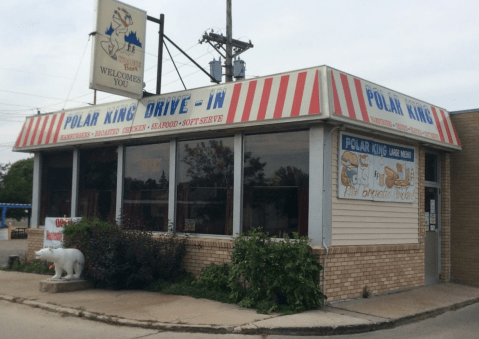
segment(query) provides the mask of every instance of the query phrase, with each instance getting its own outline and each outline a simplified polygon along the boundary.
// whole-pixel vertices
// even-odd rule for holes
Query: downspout
[[[326,281],[326,268],[327,260],[329,252],[329,249],[325,242],[324,221],[324,217],[323,219],[323,225],[322,240],[322,244],[326,251],[326,254],[324,258],[323,267],[323,285],[322,289],[323,293],[323,306],[324,304],[325,285]],[[344,130],[344,126],[337,126],[332,129],[328,135],[328,138],[323,141],[323,155],[326,144],[326,140],[330,140],[332,133],[335,129],[339,129]],[[325,181],[325,174],[324,176],[325,170],[325,162],[323,159],[323,191],[324,193]],[[329,225],[332,225],[332,217],[330,213],[330,216]],[[323,210],[323,214],[324,216],[324,212]]]

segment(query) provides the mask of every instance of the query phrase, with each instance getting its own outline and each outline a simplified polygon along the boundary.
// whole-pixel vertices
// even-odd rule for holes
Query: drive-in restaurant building
[[[258,226],[278,237],[295,232],[308,236],[321,264],[325,267],[325,294],[333,300],[360,296],[366,286],[373,294],[450,280],[450,153],[461,149],[461,144],[446,110],[327,66],[321,66],[291,72],[179,92],[128,100],[28,117],[13,150],[34,153],[34,174],[32,228],[29,232],[29,255],[41,245],[45,217],[96,217],[119,220],[122,216],[138,220],[160,235],[171,225],[179,232],[191,234],[184,268],[196,274],[211,263],[229,262],[233,236]]]

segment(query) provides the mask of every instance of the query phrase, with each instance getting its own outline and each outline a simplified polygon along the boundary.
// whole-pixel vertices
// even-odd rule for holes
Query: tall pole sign
[[[95,34],[93,39],[91,71],[90,76],[90,89],[95,89],[140,100],[143,95],[145,45],[147,12],[115,0],[96,0]]]

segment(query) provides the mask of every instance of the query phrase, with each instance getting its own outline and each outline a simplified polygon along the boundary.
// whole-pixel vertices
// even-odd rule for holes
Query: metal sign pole
[[[147,16],[147,20],[154,22],[159,24],[159,36],[158,57],[157,76],[157,80],[156,93],[157,95],[161,94],[161,88],[162,66],[162,57],[163,53],[164,35],[164,14],[160,14],[160,19],[157,19],[153,17],[149,16]]]

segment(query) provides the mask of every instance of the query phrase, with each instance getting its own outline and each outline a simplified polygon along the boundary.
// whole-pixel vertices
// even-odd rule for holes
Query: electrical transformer
[[[222,80],[222,73],[221,62],[221,58],[219,58],[219,60],[218,60],[213,59],[213,61],[209,62],[210,66],[210,74],[217,82],[221,82]],[[211,82],[216,82],[212,80],[211,80]]]

